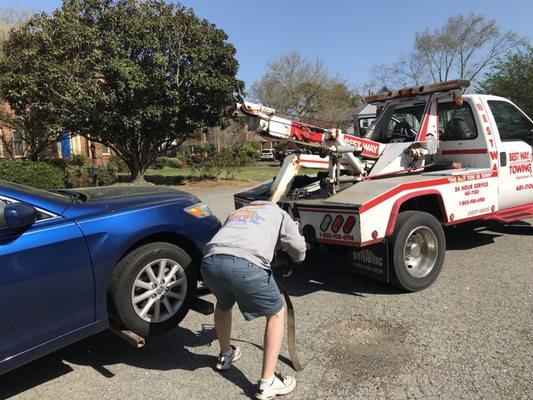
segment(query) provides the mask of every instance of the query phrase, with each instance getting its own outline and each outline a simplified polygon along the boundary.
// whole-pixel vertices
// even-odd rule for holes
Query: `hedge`
[[[67,181],[69,187],[76,188],[93,186],[93,169],[91,165],[86,164],[81,166],[77,165],[68,165],[66,169]],[[117,171],[115,167],[109,163],[108,165],[99,166],[99,171],[98,182],[100,186],[104,186],[111,185],[117,181]]]
[[[154,163],[154,169],[162,169],[166,167],[180,169],[185,168],[186,164],[181,160],[177,158],[163,157],[158,157]]]
[[[65,172],[60,168],[45,162],[37,162],[8,160],[0,160],[0,179],[41,189],[56,189],[65,187],[66,177]]]

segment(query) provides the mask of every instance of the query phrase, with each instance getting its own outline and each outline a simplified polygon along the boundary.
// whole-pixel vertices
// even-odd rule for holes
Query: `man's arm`
[[[291,219],[289,215],[286,212],[282,211],[283,215],[280,232],[280,241],[282,249],[289,255],[294,262],[302,262],[305,258],[307,249],[305,239],[299,232],[297,223]]]

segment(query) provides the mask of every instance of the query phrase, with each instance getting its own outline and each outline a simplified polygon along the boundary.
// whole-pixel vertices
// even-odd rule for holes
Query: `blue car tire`
[[[197,270],[190,256],[181,248],[173,244],[162,242],[157,242],[144,245],[132,251],[119,262],[112,273],[108,290],[111,321],[143,337],[163,333],[177,326],[186,315],[190,308],[195,296],[197,284]]]

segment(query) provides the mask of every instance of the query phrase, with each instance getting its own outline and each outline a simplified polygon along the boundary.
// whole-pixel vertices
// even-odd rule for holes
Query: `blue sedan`
[[[174,327],[185,317],[195,296],[202,247],[220,228],[220,221],[212,215],[208,207],[191,194],[163,187],[147,186],[121,186],[58,191],[44,191],[0,181],[0,374],[73,342],[108,328],[111,321],[142,336],[164,332]]]

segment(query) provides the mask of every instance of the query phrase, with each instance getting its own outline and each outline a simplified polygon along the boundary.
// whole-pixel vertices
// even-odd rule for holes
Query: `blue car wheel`
[[[163,333],[177,326],[188,312],[195,295],[197,283],[197,275],[195,266],[190,256],[181,248],[170,243],[158,242],[142,246],[133,251],[120,261],[113,272],[109,286],[110,312],[112,320],[125,328],[142,336]]]

